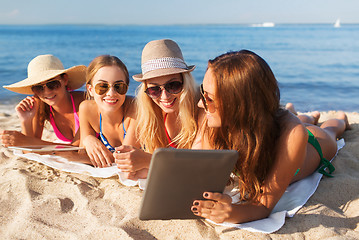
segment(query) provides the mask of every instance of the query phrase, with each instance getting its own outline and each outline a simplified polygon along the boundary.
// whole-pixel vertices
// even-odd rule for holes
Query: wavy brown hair
[[[257,199],[261,192],[261,187],[273,165],[275,157],[275,145],[280,133],[280,121],[283,111],[280,106],[280,91],[275,77],[267,63],[261,57],[250,51],[246,50],[242,50],[237,52],[230,52],[219,56],[212,60],[209,60],[208,67],[212,71],[215,82],[215,100],[217,109],[221,118],[221,128],[209,128],[209,138],[213,148],[218,149],[233,149],[239,151],[239,158],[234,169],[234,173],[239,177],[240,189],[242,200],[253,201]]]

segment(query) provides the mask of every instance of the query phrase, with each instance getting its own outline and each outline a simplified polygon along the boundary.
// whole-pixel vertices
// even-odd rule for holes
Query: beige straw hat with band
[[[76,66],[66,69],[65,70],[62,63],[57,57],[47,54],[49,55],[39,55],[29,62],[27,70],[28,72],[28,78],[10,85],[2,86],[5,88],[14,92],[25,94],[34,94],[31,88],[34,85],[39,84],[46,81],[51,79],[61,74],[66,73],[69,79],[67,86],[69,90],[74,90],[80,88],[86,81],[86,66],[82,65]]]
[[[155,40],[147,43],[142,52],[142,58],[141,63],[142,73],[133,76],[133,79],[137,81],[142,81],[153,78],[163,76],[180,73],[190,72],[195,69],[195,65],[189,66],[185,63],[181,50],[177,44],[173,40],[167,39],[163,39],[161,40]]]

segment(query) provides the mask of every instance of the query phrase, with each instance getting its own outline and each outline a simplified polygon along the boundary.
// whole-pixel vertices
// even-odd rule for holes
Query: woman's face
[[[59,75],[43,83],[32,86],[32,90],[36,96],[38,96],[42,101],[51,106],[55,106],[62,103],[67,93],[66,86],[68,82],[68,77],[65,73],[63,76]]]
[[[209,67],[207,71],[205,74],[203,81],[203,93],[201,89],[202,98],[198,103],[198,107],[203,108],[204,108],[206,113],[207,123],[209,127],[221,127],[221,120],[218,109],[217,108],[215,102],[216,97],[215,94],[215,79],[213,78],[213,74],[212,71]]]
[[[125,93],[121,94],[115,89],[119,88],[126,87],[126,76],[122,69],[117,66],[107,66],[100,68],[94,76],[90,85],[88,85],[88,90],[99,108],[104,111],[116,111],[120,109],[124,102],[126,97]]]
[[[153,101],[161,108],[164,113],[174,113],[179,111],[179,103],[183,88],[183,79],[181,74],[172,74],[174,75],[169,75],[146,80],[146,87],[147,85],[146,91],[147,95],[152,98]]]

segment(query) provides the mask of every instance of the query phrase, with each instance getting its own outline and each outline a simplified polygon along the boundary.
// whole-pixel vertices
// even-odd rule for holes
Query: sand
[[[359,113],[347,113],[353,129],[345,132],[344,137],[346,144],[333,161],[335,167],[334,178],[323,178],[316,192],[293,218],[287,218],[283,227],[277,232],[270,234],[255,233],[244,230],[215,226],[205,221],[195,220],[143,221],[138,219],[139,206],[143,192],[137,187],[125,187],[120,184],[117,177],[102,179],[79,174],[74,174],[56,170],[36,162],[15,156],[9,149],[0,146],[0,239],[177,239],[359,239]],[[12,107],[0,105],[0,129],[20,130],[20,125]],[[319,122],[335,116],[335,112],[323,112]],[[49,130],[45,135],[47,139],[53,138],[53,133]]]

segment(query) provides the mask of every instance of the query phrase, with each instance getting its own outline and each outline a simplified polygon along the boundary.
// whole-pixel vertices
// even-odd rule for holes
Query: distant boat
[[[334,27],[337,28],[341,27],[340,21],[339,17],[334,24]]]
[[[253,24],[250,26],[255,27],[274,27],[275,25],[275,23],[273,22],[264,22],[260,24]]]

